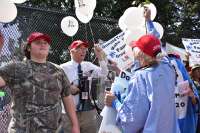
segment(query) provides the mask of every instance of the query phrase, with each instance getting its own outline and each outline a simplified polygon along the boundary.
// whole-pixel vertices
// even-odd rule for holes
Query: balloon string
[[[94,34],[92,30],[90,22],[89,21],[89,26],[91,34],[92,34],[92,39],[94,45],[95,43]]]
[[[89,21],[89,26],[92,37],[92,41],[94,45],[95,44],[94,35],[93,31],[92,30],[90,22]],[[97,57],[96,56],[92,62],[93,63],[96,61]]]
[[[147,31],[147,24],[145,19],[145,30],[146,34],[148,34]]]
[[[85,29],[86,33],[85,31],[86,40],[88,41],[88,35],[87,28],[87,24],[85,24]]]

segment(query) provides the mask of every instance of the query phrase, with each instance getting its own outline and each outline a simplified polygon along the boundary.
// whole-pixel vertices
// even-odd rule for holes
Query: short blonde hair
[[[143,64],[148,65],[157,64],[163,56],[160,52],[156,57],[152,57],[146,54],[141,50],[137,47],[134,47],[133,50],[134,56],[133,54],[134,58],[135,58],[139,60],[140,62],[141,64],[142,62],[141,66]]]

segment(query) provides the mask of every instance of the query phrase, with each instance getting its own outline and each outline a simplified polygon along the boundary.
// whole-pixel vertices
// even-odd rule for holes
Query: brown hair
[[[25,41],[23,49],[25,57],[28,59],[32,58],[30,56],[30,49],[31,45],[26,42]]]

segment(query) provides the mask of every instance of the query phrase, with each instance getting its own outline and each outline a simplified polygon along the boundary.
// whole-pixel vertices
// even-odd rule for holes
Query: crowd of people
[[[90,44],[86,41],[78,40],[73,41],[68,48],[70,52],[71,60],[63,64],[58,65],[48,61],[48,56],[52,38],[46,34],[38,32],[32,32],[28,37],[24,49],[24,53],[26,58],[22,61],[16,61],[0,67],[0,84],[1,90],[6,86],[10,89],[12,100],[11,109],[12,117],[8,129],[8,133],[94,133],[98,132],[96,114],[95,100],[92,94],[97,92],[95,87],[91,85],[94,79],[101,78],[106,79],[108,73],[107,60],[102,49],[96,44],[94,44],[94,52],[99,62],[99,66],[84,60]],[[158,38],[159,36],[150,20],[150,10],[146,9],[144,15],[147,22],[148,34],[141,37],[137,40],[129,44],[132,50],[131,56],[133,60],[133,63],[137,62],[137,69],[134,68],[133,73],[129,82],[128,89],[126,96],[122,99],[112,91],[105,90],[105,105],[113,108],[117,113],[116,124],[123,133],[136,133],[140,132],[149,133],[200,133],[199,110],[200,74],[200,64],[196,64],[191,67],[191,72],[188,72],[183,62],[178,55],[173,53],[167,54],[162,54],[161,47],[161,42]],[[0,46],[3,46],[3,37],[0,33]],[[116,68],[112,70],[120,70]]]

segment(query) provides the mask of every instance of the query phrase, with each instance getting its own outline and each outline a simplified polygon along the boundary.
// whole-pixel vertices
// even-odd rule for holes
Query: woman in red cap
[[[123,133],[136,133],[140,132],[147,133],[178,133],[180,132],[177,121],[174,100],[175,76],[175,72],[168,59],[163,59],[159,61],[157,57],[160,51],[160,40],[152,35],[144,35],[137,41],[130,43],[133,50],[133,55],[134,59],[139,61],[140,66],[135,72],[129,83],[129,86],[127,95],[123,101],[112,93],[110,92],[106,92],[105,101],[106,106],[112,106],[117,112],[117,126],[121,129]]]
[[[11,89],[12,97],[12,118],[9,127],[9,133],[54,133],[58,132],[60,127],[61,111],[61,99],[63,101],[65,108],[68,113],[72,123],[73,127],[71,131],[73,133],[80,133],[74,105],[70,93],[70,87],[69,81],[66,76],[63,70],[59,66],[47,61],[51,40],[50,36],[39,32],[34,32],[29,35],[27,40],[27,44],[24,51],[27,58],[27,60],[20,62],[16,62],[8,64],[0,69],[0,86],[7,86]]]

